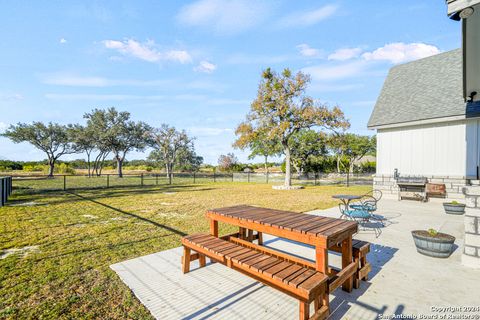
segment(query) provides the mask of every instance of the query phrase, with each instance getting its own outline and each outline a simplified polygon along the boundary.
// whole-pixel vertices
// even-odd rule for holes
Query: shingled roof
[[[462,70],[462,54],[461,49],[454,50],[393,67],[390,70],[368,123],[369,128],[387,125],[406,125],[410,122],[415,121],[466,115],[466,104],[463,99]]]

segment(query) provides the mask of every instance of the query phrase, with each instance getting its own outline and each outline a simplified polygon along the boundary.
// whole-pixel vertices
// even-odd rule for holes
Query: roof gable
[[[462,58],[462,53],[460,49],[454,50],[393,67],[389,71],[368,123],[368,127],[372,128],[385,125],[402,124],[415,121],[466,115],[466,105],[463,99]]]

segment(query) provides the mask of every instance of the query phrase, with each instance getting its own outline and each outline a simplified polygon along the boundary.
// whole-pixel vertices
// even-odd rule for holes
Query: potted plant
[[[452,214],[461,215],[465,213],[465,209],[466,205],[458,202],[456,201],[450,201],[452,202],[447,202],[443,203],[444,209],[447,214]]]
[[[453,247],[455,239],[455,237],[448,234],[438,232],[434,229],[427,230],[418,230],[412,231],[412,235],[418,252],[424,255],[432,257],[443,258],[448,258],[453,251]]]

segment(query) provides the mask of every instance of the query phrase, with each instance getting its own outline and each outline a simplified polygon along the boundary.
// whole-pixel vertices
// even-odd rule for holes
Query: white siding
[[[379,129],[377,133],[377,174],[393,174],[395,167],[399,170],[400,174],[407,175],[467,176],[476,174],[478,147],[478,124],[476,120],[450,122],[386,129]],[[467,139],[469,147],[467,149]]]

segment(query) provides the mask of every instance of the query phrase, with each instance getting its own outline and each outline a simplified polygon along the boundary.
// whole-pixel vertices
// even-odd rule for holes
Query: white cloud
[[[199,65],[194,68],[195,71],[200,72],[207,73],[211,73],[216,70],[217,66],[214,64],[204,60],[199,63]]]
[[[357,76],[361,74],[365,69],[365,62],[361,61],[356,61],[337,65],[328,64],[330,65],[319,65],[307,67],[302,70],[306,73],[310,74],[313,80],[318,80],[322,81],[329,80],[335,80],[349,78]]]
[[[58,41],[62,44],[68,43],[66,42],[68,41],[64,38],[62,38]]]
[[[296,46],[302,56],[309,57],[316,57],[320,56],[321,52],[319,49],[316,49],[311,47],[307,44],[300,44]]]
[[[361,48],[341,48],[343,49],[338,49],[328,56],[328,60],[334,60],[343,61],[358,57],[361,54],[362,50]]]
[[[406,62],[426,57],[437,54],[441,52],[436,46],[430,45],[423,43],[411,43],[407,44],[402,42],[397,42],[395,43],[391,43],[377,49],[371,52],[366,52],[361,56],[366,60],[384,60],[389,61],[393,63],[399,63]]]
[[[115,50],[126,56],[131,56],[149,62],[170,61],[179,62],[183,64],[192,62],[192,58],[188,52],[184,50],[173,50],[161,51],[156,48],[154,41],[150,40],[142,43],[132,39],[127,39],[123,41],[113,40],[104,40],[102,42],[107,49]]]
[[[0,133],[5,131],[8,127],[9,126],[5,123],[3,122],[0,122]]]
[[[230,34],[244,31],[258,24],[268,16],[270,10],[265,2],[242,0],[199,0],[181,8],[180,12],[177,16],[177,20],[184,25],[196,27],[202,27],[212,29],[217,33],[224,34]]]
[[[318,23],[332,16],[336,13],[338,9],[338,5],[326,5],[314,10],[301,11],[295,12],[286,16],[279,21],[279,27],[304,27],[313,25]]]

